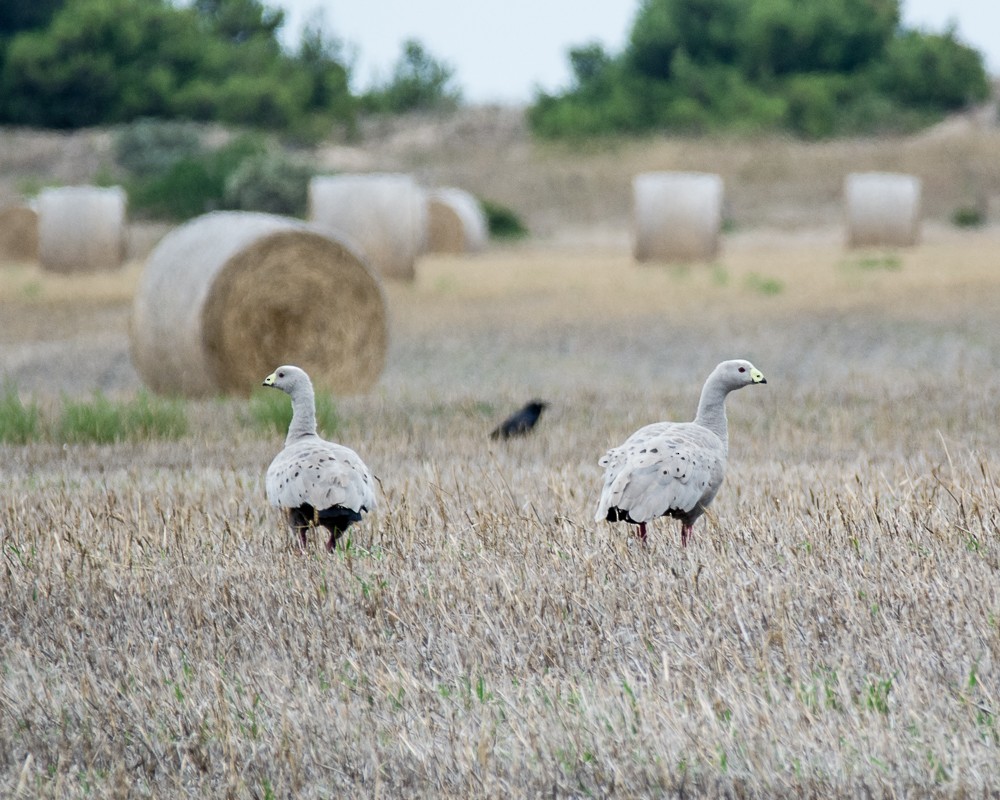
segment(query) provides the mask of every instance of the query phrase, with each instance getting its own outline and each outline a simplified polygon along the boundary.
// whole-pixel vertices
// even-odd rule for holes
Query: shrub
[[[33,403],[26,405],[22,402],[16,389],[13,385],[7,384],[0,399],[0,441],[15,444],[24,444],[38,439],[40,435],[39,412],[37,405]]]
[[[518,239],[527,237],[529,232],[515,212],[509,208],[498,203],[488,200],[479,200],[486,217],[489,231],[491,237],[501,239]]]
[[[962,206],[955,209],[951,216],[952,223],[957,227],[961,227],[965,228],[982,226],[986,220],[985,215],[981,209],[975,206]]]
[[[118,165],[135,175],[149,176],[163,174],[180,160],[199,156],[202,152],[201,138],[195,125],[187,122],[166,121],[145,118],[124,126],[117,133],[114,140],[115,159]]]
[[[249,412],[250,420],[256,427],[269,432],[274,431],[284,436],[287,432],[292,418],[292,411],[290,399],[285,393],[271,389],[258,389],[252,394],[249,404]],[[334,400],[331,395],[318,391],[315,398],[317,427],[321,435],[334,436],[339,426],[339,418]]]
[[[135,177],[127,186],[132,210],[154,217],[182,220],[225,207],[225,194],[227,181],[246,159],[263,156],[267,149],[261,138],[247,135],[237,138],[220,148],[207,152],[181,158],[161,174],[150,177]]]
[[[223,197],[225,208],[260,211],[295,216],[304,216],[307,208],[308,185],[314,171],[310,166],[291,159],[279,152],[254,155],[242,161],[226,179]]]

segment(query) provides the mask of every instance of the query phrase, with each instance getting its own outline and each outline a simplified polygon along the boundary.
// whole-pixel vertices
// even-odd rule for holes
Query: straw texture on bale
[[[426,194],[409,175],[382,172],[378,174],[352,174],[313,177],[309,185],[309,220],[344,235],[358,246],[372,268],[383,278],[411,280],[415,277],[415,262],[425,246],[427,227],[427,209]]]
[[[434,190],[428,194],[428,226],[427,251],[438,253],[461,253],[474,252],[484,249],[488,239],[488,226],[486,217],[478,201],[470,192],[457,188],[448,187]]]
[[[0,210],[0,260],[17,262],[36,261],[38,257],[38,220],[36,211],[26,207],[12,206]]]
[[[849,173],[845,178],[844,193],[848,245],[852,247],[871,246],[911,246],[918,243],[920,231],[921,180],[912,175],[880,172]]]
[[[125,249],[126,195],[120,187],[73,186],[42,190],[37,199],[39,262],[44,269],[62,273],[96,271],[116,269],[122,265]]]
[[[637,261],[673,261],[706,260],[713,258],[718,252],[722,213],[723,183],[721,177],[715,174],[686,172],[650,172],[637,175],[633,180],[634,224],[634,256]]]
[[[276,364],[296,363],[309,371],[317,385],[337,393],[363,392],[374,384],[383,369],[388,343],[387,315],[382,286],[355,250],[326,231],[289,218],[250,212],[217,212],[194,219],[164,237],[148,259],[136,293],[130,328],[132,359],[143,381],[155,392],[198,397],[219,392],[248,394]]]

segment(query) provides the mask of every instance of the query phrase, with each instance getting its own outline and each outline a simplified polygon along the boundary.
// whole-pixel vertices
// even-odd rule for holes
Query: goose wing
[[[376,503],[372,475],[357,453],[349,448],[314,437],[309,437],[285,447],[273,460],[266,473],[265,488],[269,503],[280,508],[297,508],[306,503],[319,510],[340,506],[358,512],[374,509]]]
[[[622,445],[609,451],[599,463],[605,467],[605,478],[596,516],[597,521],[607,519],[609,509],[615,508],[636,522],[644,522],[666,514],[698,516],[714,497],[722,482],[725,470],[725,451],[719,438],[705,427],[691,423],[658,423],[639,430]]]

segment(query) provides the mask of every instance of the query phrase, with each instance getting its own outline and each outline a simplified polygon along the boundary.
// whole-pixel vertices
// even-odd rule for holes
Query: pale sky
[[[344,3],[327,0],[264,0],[265,4],[286,10],[285,37],[295,41],[303,23],[316,12],[323,16],[326,30],[343,41],[354,55],[354,88],[359,91],[388,78],[407,38],[419,39],[433,57],[452,66],[465,100],[471,103],[527,103],[533,99],[536,86],[551,91],[564,89],[569,81],[568,48],[597,40],[611,53],[621,52],[640,0],[505,0],[501,2],[477,2],[473,0],[356,0]],[[942,33],[951,20],[956,24],[959,38],[984,53],[988,72],[1000,76],[1000,0],[902,0],[904,26]]]

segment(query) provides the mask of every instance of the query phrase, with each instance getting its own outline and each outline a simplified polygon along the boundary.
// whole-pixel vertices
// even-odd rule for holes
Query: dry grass
[[[356,528],[347,551],[297,555],[263,498],[262,471],[281,442],[236,423],[248,410],[237,400],[192,403],[190,435],[179,443],[0,448],[0,795],[9,797],[158,796],[681,796],[980,795],[1000,791],[1000,445],[996,397],[1000,395],[1000,275],[995,268],[997,230],[959,235],[933,228],[921,248],[895,253],[846,253],[832,232],[787,238],[752,233],[730,236],[715,267],[634,267],[623,250],[502,249],[477,258],[429,258],[412,285],[388,287],[393,333],[388,368],[375,394],[341,401],[339,439],[356,447],[383,481],[382,509]],[[602,452],[645,421],[692,416],[701,381],[719,359],[750,356],[769,382],[730,398],[731,472],[716,503],[683,551],[675,523],[657,523],[646,549],[619,528],[593,522]],[[96,276],[90,289],[16,269],[0,279],[7,372],[45,398],[45,386],[89,394],[86,382],[67,386],[58,350],[94,340],[95,380],[122,356],[133,267],[118,285]],[[507,412],[535,394],[554,403],[531,439],[495,445],[485,435]],[[60,318],[74,308],[77,331],[47,337],[35,317]]]
[[[263,500],[261,475],[278,442],[237,423],[248,410],[237,401],[192,404],[190,435],[180,443],[2,447],[0,538],[0,796],[212,796],[857,795],[978,795],[1000,791],[998,572],[1000,336],[996,229],[960,234],[930,225],[919,249],[848,254],[837,229],[842,174],[855,169],[893,169],[921,175],[931,216],[944,220],[957,204],[997,197],[996,132],[948,130],[903,141],[829,143],[652,140],[580,153],[526,142],[519,121],[500,114],[485,121],[372,133],[362,168],[415,170],[427,184],[456,184],[509,204],[560,246],[503,248],[474,259],[432,258],[420,264],[415,284],[388,286],[393,335],[387,370],[375,394],[342,402],[340,439],[357,447],[384,482],[383,509],[356,529],[348,552],[296,556]],[[726,487],[684,551],[674,524],[657,524],[649,549],[591,517],[600,478],[596,457],[643,422],[691,416],[700,382],[716,360],[739,355],[753,358],[770,383],[731,398],[732,468]],[[138,388],[124,332],[139,270],[134,263],[118,274],[61,278],[24,266],[0,270],[0,370],[46,405],[99,388],[127,396]],[[629,180],[648,169],[713,169],[726,178],[728,214],[739,226],[712,267],[637,268],[628,257]],[[106,155],[83,138],[29,138],[0,157],[8,185],[56,168],[56,179],[85,181]],[[535,394],[554,402],[534,438],[493,446],[484,435],[509,411]],[[762,226],[800,227],[780,237]]]

